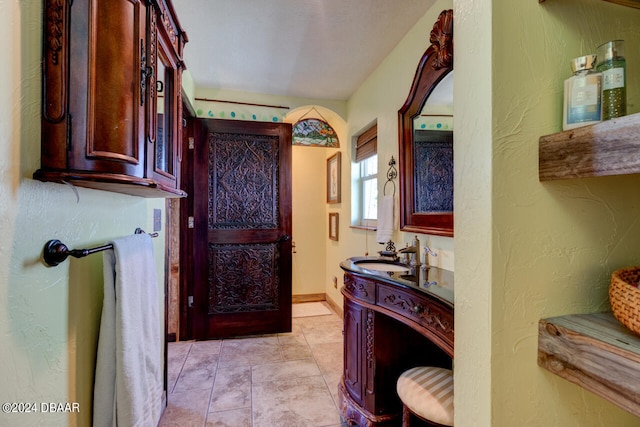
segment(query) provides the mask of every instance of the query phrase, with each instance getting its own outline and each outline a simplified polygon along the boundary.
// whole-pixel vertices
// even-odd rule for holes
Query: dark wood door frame
[[[189,306],[189,285],[194,279],[189,267],[188,251],[192,246],[192,236],[189,230],[189,219],[193,214],[193,207],[189,200],[189,196],[193,194],[193,181],[191,177],[193,176],[193,122],[196,117],[195,111],[186,103],[183,109],[183,123],[181,159],[181,167],[180,171],[181,175],[181,189],[187,193],[187,198],[180,199],[179,219],[179,247],[180,269],[180,274],[179,281],[180,285],[179,298],[179,341],[192,339],[190,333],[191,329],[190,318],[188,314]]]
[[[232,120],[192,119],[185,133],[193,137],[194,149],[187,149],[182,169],[185,190],[200,197],[188,198],[182,210],[185,219],[182,223],[182,231],[181,247],[183,251],[183,265],[185,266],[183,286],[185,290],[181,305],[185,308],[180,335],[186,339],[205,339],[212,336],[212,322],[206,326],[199,321],[209,309],[209,298],[197,284],[208,283],[209,277],[202,265],[209,265],[210,247],[197,237],[207,233],[207,242],[213,236],[208,224],[207,209],[208,197],[202,195],[207,193],[209,176],[200,172],[208,169],[209,156],[208,139],[212,133],[240,132],[250,134],[277,136],[282,142],[287,134],[289,146],[291,128],[280,123],[248,122]],[[290,146],[287,150],[288,156],[281,153],[278,182],[281,187],[278,198],[279,202],[289,205],[281,208],[277,218],[281,227],[244,231],[237,242],[241,245],[253,242],[276,245],[279,257],[283,260],[283,265],[291,265],[291,217],[283,214],[291,209],[291,184],[290,180],[291,168]],[[279,294],[277,310],[284,314],[283,319],[277,321],[272,319],[264,320],[258,314],[244,313],[248,328],[246,333],[268,333],[270,328],[276,327],[282,331],[291,329],[291,305],[290,272],[286,291]],[[214,232],[216,245],[225,245],[232,242],[233,230],[218,229]],[[224,316],[229,320],[227,334],[242,335],[237,324],[242,313],[236,315],[231,313]],[[289,193],[288,200],[280,195]],[[216,334],[219,326],[214,326]]]

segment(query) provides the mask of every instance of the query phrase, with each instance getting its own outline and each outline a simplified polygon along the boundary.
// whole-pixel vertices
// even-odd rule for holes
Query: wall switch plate
[[[162,221],[162,220],[161,216],[162,212],[160,209],[154,209],[153,212],[153,221],[154,219],[153,226],[153,232],[157,232],[161,231],[162,227],[161,225]]]

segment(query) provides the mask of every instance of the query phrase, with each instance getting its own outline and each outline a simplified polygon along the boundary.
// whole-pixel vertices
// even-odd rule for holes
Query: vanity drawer
[[[357,277],[348,273],[345,273],[344,278],[344,291],[345,291],[355,298],[375,305],[375,295],[376,287],[375,282]]]
[[[427,329],[430,333],[435,335],[453,348],[454,332],[454,327],[453,310],[438,300],[414,293],[398,289],[388,285],[378,283],[377,298],[376,304],[418,324]]]

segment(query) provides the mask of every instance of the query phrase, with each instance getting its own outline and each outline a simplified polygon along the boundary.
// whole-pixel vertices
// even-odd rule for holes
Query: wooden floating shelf
[[[604,0],[608,2],[617,4],[634,8],[639,8],[640,10],[640,0]],[[539,3],[541,3],[545,1],[546,0],[539,0]]]
[[[626,328],[610,313],[594,313],[596,314],[570,315],[540,320],[539,325],[538,350],[538,365],[588,390],[635,415],[640,417],[640,337]]]
[[[592,125],[540,137],[539,146],[539,177],[540,181],[559,179],[577,178],[640,173],[640,113],[638,113]]]
[[[635,8],[639,8],[640,10],[640,0],[604,0],[613,3],[622,5]]]

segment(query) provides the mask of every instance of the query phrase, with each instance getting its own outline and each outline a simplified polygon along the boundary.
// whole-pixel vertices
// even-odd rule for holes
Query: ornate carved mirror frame
[[[399,167],[400,197],[400,230],[408,232],[415,232],[446,236],[453,236],[453,212],[415,212],[415,192],[414,131],[414,118],[418,116],[432,91],[445,76],[453,70],[453,10],[446,10],[441,13],[430,34],[430,40],[431,44],[424,54],[420,61],[407,99],[399,112]]]

